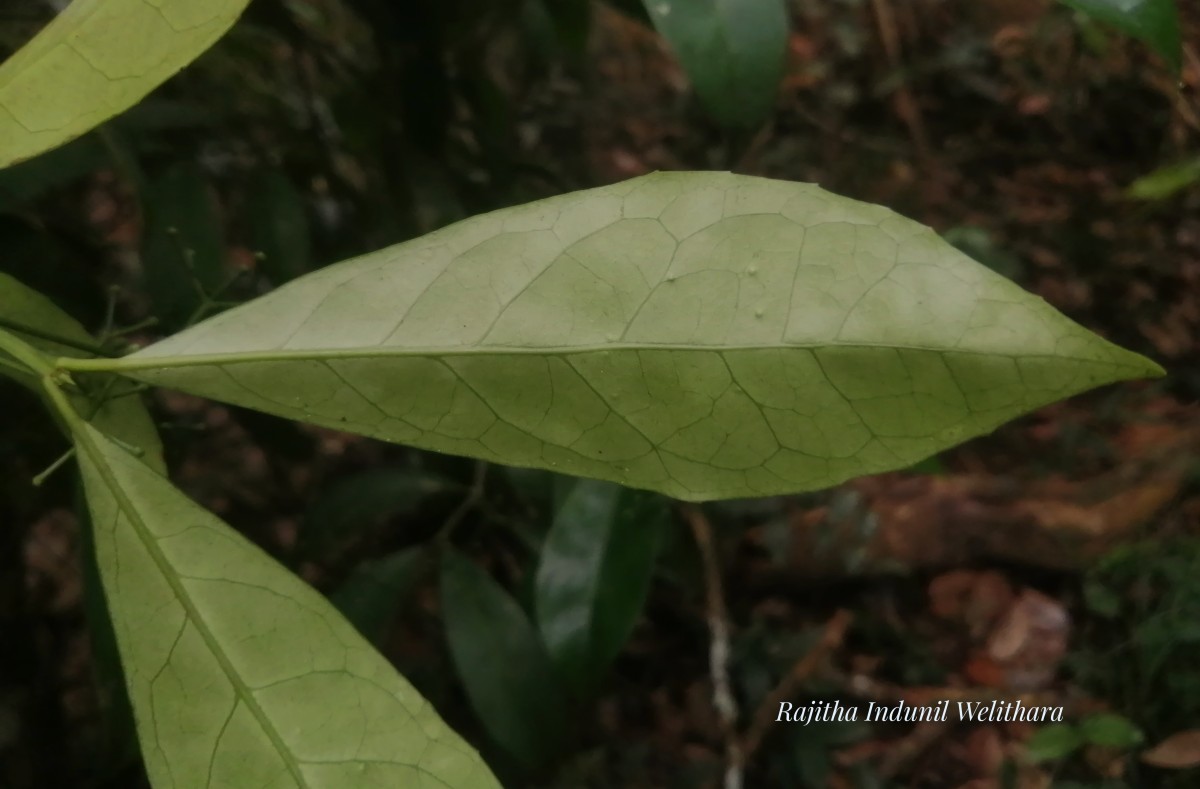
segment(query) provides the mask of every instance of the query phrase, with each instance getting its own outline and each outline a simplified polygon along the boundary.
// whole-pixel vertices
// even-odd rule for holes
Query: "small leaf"
[[[0,272],[0,318],[3,326],[37,349],[52,357],[79,353],[79,345],[92,348],[97,344],[81,324],[57,306],[50,299],[7,274]],[[76,345],[69,345],[54,341],[49,338],[60,338]],[[32,331],[26,332],[20,331],[21,326]]]
[[[14,335],[50,357],[89,358],[93,355],[83,349],[98,345],[84,327],[45,296],[6,274],[0,273],[0,326],[23,327],[28,331],[13,331]],[[106,375],[91,378],[87,383],[88,398],[81,393],[71,393],[70,398],[77,410],[97,428],[142,451],[144,461],[157,471],[165,471],[161,441],[154,423],[140,395],[132,391],[129,379]],[[30,373],[22,374],[10,367],[0,365],[0,374],[7,375],[41,396],[43,392],[39,377]],[[57,338],[72,344],[65,344],[48,338]],[[0,357],[9,358],[1,350]]]
[[[133,105],[197,57],[226,32],[246,6],[249,0],[155,0],[74,0],[32,40],[0,66],[0,168],[68,142]]]
[[[1182,63],[1182,49],[1178,9],[1174,0],[1059,0],[1066,5],[1113,26],[1125,33],[1144,42],[1165,59],[1175,73],[1179,73]]]
[[[146,219],[141,251],[146,287],[152,299],[156,315],[169,326],[181,327],[200,303],[202,293],[213,294],[224,284],[227,277],[224,256],[223,230],[215,199],[205,175],[197,166],[187,163],[173,166],[151,182],[142,198]]]
[[[785,0],[643,0],[653,25],[671,45],[702,101],[716,120],[728,127],[748,127],[758,125],[773,109],[785,63],[789,25]]]
[[[1041,728],[1026,742],[1026,758],[1034,763],[1061,759],[1071,754],[1083,745],[1085,741],[1081,733],[1075,726],[1068,724],[1052,724]]]
[[[1176,733],[1141,754],[1141,761],[1156,767],[1167,769],[1188,769],[1200,767],[1200,728]]]
[[[1107,618],[1113,618],[1120,613],[1122,605],[1121,597],[1113,588],[1095,579],[1088,579],[1083,586],[1084,601],[1088,609],[1094,613]]]
[[[1179,192],[1200,183],[1200,156],[1186,161],[1164,166],[1134,181],[1127,189],[1127,196],[1134,199],[1152,201],[1164,200]]]
[[[156,787],[267,786],[279,787],[416,786],[432,781],[463,789],[499,786],[477,755],[444,724],[426,701],[316,592],[214,516],[197,506],[167,481],[90,426],[76,422],[75,435],[93,521],[97,559],[116,632],[148,774]]]
[[[370,470],[347,477],[329,485],[306,512],[299,530],[298,539],[301,550],[310,555],[323,553],[339,542],[399,514],[413,511],[430,496],[462,489],[457,484],[440,476],[420,470],[383,468]]]
[[[880,207],[838,197],[813,186],[723,173],[660,173],[476,217],[415,240],[319,271],[118,361],[68,364],[69,369],[102,369],[296,419],[444,452],[612,481],[690,500],[767,496],[829,487],[849,478],[905,467],[1044,404],[1105,383],[1163,373],[1161,368],[1092,334],[1029,293],[956,251],[930,230]]]
[[[662,497],[599,481],[585,480],[577,482],[556,516],[542,548],[536,579],[536,614],[541,635],[560,672],[577,691],[587,691],[621,649],[642,611],[667,515],[666,502]]]
[[[262,254],[260,265],[273,284],[279,286],[312,270],[312,239],[304,199],[284,174],[276,168],[258,176],[248,199],[247,210],[254,250]]]
[[[441,571],[441,595],[443,616],[450,652],[471,704],[493,739],[514,758],[529,769],[544,764],[562,748],[567,721],[564,695],[555,678],[554,668],[534,628],[516,601],[473,561],[451,549],[443,555]]]
[[[1114,713],[1100,713],[1087,716],[1079,722],[1078,729],[1083,738],[1088,744],[1120,749],[1130,749],[1140,744],[1145,739],[1141,730],[1125,717]]]
[[[378,643],[388,625],[396,616],[404,597],[413,589],[427,562],[426,552],[419,548],[409,548],[381,558],[361,563],[340,587],[329,596],[330,602],[369,640]]]

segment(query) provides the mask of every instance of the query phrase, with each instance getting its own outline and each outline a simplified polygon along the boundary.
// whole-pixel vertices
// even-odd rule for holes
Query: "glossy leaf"
[[[76,423],[77,447],[95,529],[97,558],[117,636],[148,774],[156,787],[389,787],[434,785],[470,789],[499,786],[476,754],[442,722],[427,702],[318,593],[95,429]]]
[[[444,452],[608,480],[691,500],[761,496],[823,488],[854,477],[907,466],[1044,404],[1111,381],[1161,374],[1161,368],[1094,335],[942,241],[934,232],[886,209],[833,195],[812,185],[717,173],[661,173],[471,218],[421,238],[319,271],[116,362],[67,362],[69,368],[117,370],[139,379],[309,422]]]
[[[1182,52],[1179,13],[1174,0],[1060,0],[1066,5],[1116,27],[1123,32],[1144,42],[1165,59],[1177,74],[1182,64]]]
[[[0,66],[0,168],[68,142],[128,108],[197,57],[230,28],[249,0],[74,0],[32,40]]]
[[[557,514],[541,550],[536,580],[536,615],[542,638],[561,673],[577,690],[587,691],[622,648],[640,615],[647,594],[667,514],[665,498],[600,481],[583,480],[577,483]]]
[[[675,52],[700,98],[714,118],[726,126],[745,127],[757,125],[769,115],[774,105],[785,63],[789,24],[785,0],[643,0],[651,20]]]
[[[384,557],[363,562],[357,566],[349,577],[329,598],[336,608],[369,640],[378,643],[387,627],[397,614],[405,596],[412,590],[425,568],[428,557],[420,548],[409,548]]]
[[[532,624],[515,600],[484,571],[468,558],[450,549],[443,556],[440,581],[442,610],[450,652],[473,708],[493,739],[518,762],[530,768],[543,764],[561,748],[567,718],[564,695],[555,678],[554,668]]]
[[[0,273],[0,326],[5,326],[17,337],[47,356],[92,357],[85,349],[98,346],[84,327],[45,296],[6,274]],[[88,382],[89,399],[81,392],[72,393],[71,399],[78,411],[99,429],[140,450],[144,461],[157,470],[165,470],[161,441],[154,423],[139,394],[131,392],[131,381],[115,376],[102,376]],[[39,377],[29,372],[23,373],[0,364],[0,374],[7,375],[40,395],[42,391]],[[9,356],[0,349],[0,356],[8,360]],[[26,332],[16,331],[16,326],[27,328]],[[58,338],[67,344],[49,338]]]

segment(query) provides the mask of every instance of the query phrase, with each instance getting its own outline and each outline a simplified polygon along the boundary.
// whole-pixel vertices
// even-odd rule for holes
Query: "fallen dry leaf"
[[[1152,766],[1169,769],[1186,769],[1200,766],[1200,728],[1179,732],[1167,738],[1155,746],[1142,753],[1141,761]]]

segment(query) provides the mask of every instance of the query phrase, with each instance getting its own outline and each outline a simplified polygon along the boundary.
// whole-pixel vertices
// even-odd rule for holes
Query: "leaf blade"
[[[717,120],[727,127],[755,126],[768,116],[773,108],[783,72],[789,28],[786,3],[775,0],[643,0],[650,19],[661,35],[669,42],[692,82],[702,102]]]
[[[562,675],[579,691],[587,692],[617,655],[632,630],[644,603],[667,514],[665,499],[600,481],[582,480],[575,485],[554,520],[541,551],[536,578],[536,615],[542,638]]]
[[[75,425],[88,500],[94,516],[97,557],[115,625],[148,771],[154,784],[175,786],[244,785],[315,787],[408,785],[429,776],[455,787],[499,786],[475,753],[441,722],[436,713],[317,593],[89,425]]]
[[[0,66],[0,168],[66,143],[131,106],[194,59],[222,36],[240,15],[249,0],[215,0],[201,4],[187,0],[162,0],[152,3],[141,0],[75,0],[24,47]]]
[[[827,487],[856,476],[905,467],[1034,408],[1105,383],[1162,373],[1160,366],[1093,335],[1020,288],[956,251],[929,230],[888,210],[833,195],[814,186],[720,173],[661,173],[476,217],[410,242],[325,269],[123,359],[101,364],[67,363],[67,368],[116,370],[145,381],[309,422],[448,453],[612,481],[689,500],[771,495]]]
[[[1178,10],[1174,0],[1059,0],[1066,5],[1107,23],[1147,44],[1166,60],[1176,75],[1180,72],[1182,64],[1182,43]]]
[[[447,639],[452,657],[472,705],[493,739],[527,769],[542,765],[555,755],[563,743],[567,719],[565,703],[548,656],[532,625],[519,605],[489,574],[465,556],[449,548],[442,555],[440,589]]]

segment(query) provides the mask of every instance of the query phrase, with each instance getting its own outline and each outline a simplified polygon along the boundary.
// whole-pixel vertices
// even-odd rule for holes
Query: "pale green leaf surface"
[[[230,28],[249,1],[245,0],[75,0],[24,47],[0,66],[0,167],[20,161],[71,140],[130,107],[202,53]]]
[[[726,126],[740,127],[758,125],[774,107],[785,62],[789,25],[785,0],[642,0],[655,27],[671,45],[704,105],[716,119]]]
[[[476,753],[442,722],[434,710],[318,593],[92,427],[78,423],[76,437],[94,529],[96,553],[116,633],[148,772],[155,787],[304,788],[499,787]]]
[[[313,273],[119,361],[90,366],[304,421],[449,453],[603,479],[691,500],[773,495],[827,487],[849,478],[904,467],[1042,405],[1112,381],[1161,374],[1155,363],[1106,342],[942,241],[934,232],[887,209],[833,195],[815,186],[720,173],[661,173],[474,217],[423,237]]]

